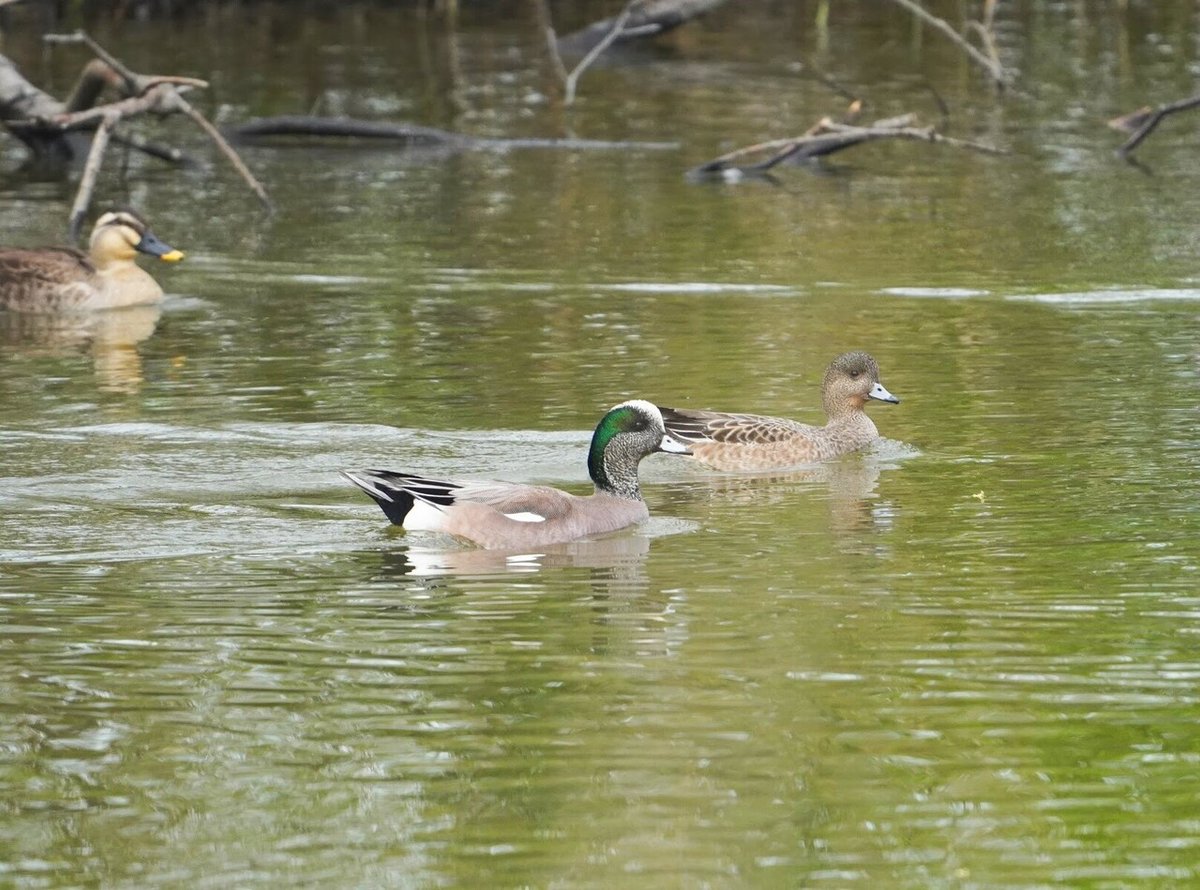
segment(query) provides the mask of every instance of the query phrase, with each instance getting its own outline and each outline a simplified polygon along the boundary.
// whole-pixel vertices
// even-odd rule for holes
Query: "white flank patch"
[[[413,506],[404,518],[402,525],[405,529],[414,530],[439,531],[443,529],[446,518],[445,512],[439,508],[419,500],[415,500]]]
[[[517,513],[510,513],[502,514],[510,519],[521,522],[542,522],[546,521],[546,517],[530,512],[519,512]]]

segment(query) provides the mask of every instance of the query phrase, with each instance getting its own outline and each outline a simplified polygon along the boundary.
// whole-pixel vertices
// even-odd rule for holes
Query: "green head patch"
[[[633,405],[627,403],[615,407],[604,416],[597,426],[592,438],[588,459],[589,474],[596,485],[603,488],[611,487],[604,465],[604,456],[609,443],[619,434],[647,430],[651,424],[650,418],[644,412]]]

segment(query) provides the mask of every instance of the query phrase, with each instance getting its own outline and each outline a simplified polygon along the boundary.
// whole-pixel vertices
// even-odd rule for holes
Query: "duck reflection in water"
[[[515,574],[534,574],[546,569],[567,568],[583,568],[599,570],[612,579],[644,583],[644,564],[650,548],[650,538],[642,534],[632,534],[627,532],[594,539],[573,541],[529,552],[511,552],[473,548],[445,548],[414,546],[385,555],[384,570],[385,574],[425,578],[445,576],[489,576],[506,577]]]
[[[775,505],[784,505],[794,502],[797,489],[811,489],[819,495],[827,493],[828,529],[849,546],[857,546],[863,533],[889,529],[893,523],[892,509],[878,496],[877,489],[883,471],[897,469],[899,461],[920,454],[918,450],[895,440],[882,439],[864,448],[859,454],[848,455],[840,459],[786,470],[770,470],[755,472],[714,474],[694,465],[689,477],[692,484],[673,486],[673,501],[720,499],[720,503],[753,508],[761,512]]]
[[[49,357],[64,357],[90,353],[98,387],[103,391],[131,393],[139,390],[144,380],[143,362],[137,346],[154,333],[162,311],[158,304],[150,304],[93,312],[45,313],[36,314],[0,311],[0,341],[5,357],[16,356],[26,359]]]
[[[413,545],[393,551],[357,554],[359,558],[378,557],[382,561],[371,581],[379,586],[374,601],[390,615],[469,614],[474,618],[492,613],[517,621],[516,616],[537,614],[545,606],[543,597],[550,595],[565,608],[578,610],[581,622],[591,628],[590,648],[596,652],[663,655],[677,648],[687,637],[686,623],[673,604],[675,595],[652,582],[646,567],[653,538],[694,530],[695,524],[676,520],[650,521],[649,533],[620,533],[600,538],[570,542],[536,552],[518,553],[472,548],[441,548]]]

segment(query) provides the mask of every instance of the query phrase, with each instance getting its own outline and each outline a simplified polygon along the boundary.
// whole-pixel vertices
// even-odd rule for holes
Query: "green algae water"
[[[217,159],[180,174],[132,157],[128,179],[104,180],[102,199],[136,204],[188,261],[152,269],[169,294],[162,307],[69,322],[0,319],[0,882],[12,887],[1172,887],[1197,882],[1200,618],[1198,175],[1194,121],[1175,119],[1140,150],[1141,169],[1114,161],[1106,117],[1191,93],[1196,11],[1181,2],[1120,10],[1038,4],[1001,12],[1001,48],[1024,88],[999,98],[938,38],[866,3],[834,3],[824,30],[814,2],[726,10],[663,47],[587,73],[573,111],[557,108],[533,17],[464,7],[452,41],[413,11],[355,2],[315,24],[280,7],[216,8],[176,23],[88,24],[103,43],[139,70],[194,74],[214,81],[206,110],[229,120],[310,110],[436,124],[487,137],[560,135],[675,143],[673,150],[466,152],[434,157],[328,144],[243,150],[280,208],[268,219]],[[835,353],[869,349],[900,404],[868,406],[885,440],[864,454],[788,473],[721,476],[661,454],[642,464],[651,521],[627,534],[524,554],[489,553],[398,531],[336,471],[357,465],[545,483],[585,492],[589,433],[606,408],[629,397],[819,421],[819,378]],[[952,132],[1011,150],[999,158],[914,143],[877,144],[739,185],[687,183],[685,170],[738,145],[799,132],[846,101],[805,71],[814,66],[867,98],[880,117],[912,110],[936,120],[927,80],[950,107]],[[4,244],[52,242],[62,230],[72,186],[30,180],[5,142],[0,227]],[[66,88],[82,60],[43,51],[17,29],[4,48],[36,80]],[[166,124],[155,134],[209,158],[201,137]],[[554,10],[581,25],[595,4]]]

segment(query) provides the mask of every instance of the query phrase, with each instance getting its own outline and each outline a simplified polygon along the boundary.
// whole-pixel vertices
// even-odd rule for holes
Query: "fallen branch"
[[[1200,107],[1200,96],[1195,96],[1155,108],[1145,107],[1127,115],[1109,121],[1109,126],[1119,131],[1133,134],[1116,150],[1117,156],[1127,160],[1134,150],[1155,130],[1161,121],[1172,114]]]
[[[133,71],[80,30],[71,34],[50,34],[43,37],[50,44],[84,44],[96,57],[85,68],[69,100],[63,103],[27,83],[7,59],[0,56],[3,125],[40,155],[52,152],[67,157],[70,151],[62,135],[70,131],[95,130],[67,224],[75,236],[87,211],[109,141],[126,144],[152,155],[177,162],[185,157],[179,152],[115,131],[122,122],[146,113],[164,116],[180,113],[193,121],[213,142],[268,210],[273,209],[266,191],[216,128],[182,96],[184,91],[208,87],[204,80],[172,75],[144,75]],[[94,104],[106,87],[112,87],[122,96],[113,101],[98,105]]]
[[[1003,89],[1009,84],[1009,74],[1000,62],[993,38],[991,25],[994,15],[994,0],[985,1],[984,22],[969,21],[966,28],[980,34],[988,54],[981,52],[944,20],[930,13],[914,0],[892,0],[928,25],[944,34],[987,72],[997,87]]]
[[[69,158],[72,151],[60,132],[45,132],[16,130],[10,125],[10,121],[53,115],[64,110],[63,104],[28,81],[8,58],[0,54],[0,121],[39,158]]]
[[[989,145],[945,136],[931,126],[919,126],[916,114],[907,114],[880,120],[865,126],[823,118],[802,135],[759,143],[734,150],[689,171],[689,178],[726,178],[732,174],[763,174],[782,162],[797,162],[827,155],[864,143],[884,139],[897,139],[919,141],[958,147],[989,154],[1007,154],[1005,150]],[[862,105],[854,102],[848,116],[857,116]],[[764,156],[763,160],[741,164],[743,158]]]

